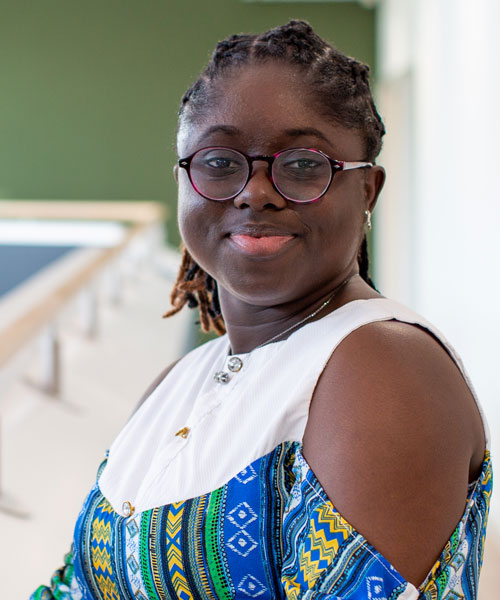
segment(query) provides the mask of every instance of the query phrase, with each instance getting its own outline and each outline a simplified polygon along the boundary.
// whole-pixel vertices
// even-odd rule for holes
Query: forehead
[[[325,115],[325,108],[319,106],[304,72],[298,68],[280,63],[273,62],[256,65],[247,65],[231,71],[215,81],[209,91],[209,96],[203,109],[197,108],[194,118],[183,119],[179,128],[178,151],[181,156],[185,156],[204,146],[215,145],[229,145],[250,153],[271,153],[292,145],[311,145],[343,160],[356,160],[362,157],[364,144],[361,133],[357,130],[346,127]]]

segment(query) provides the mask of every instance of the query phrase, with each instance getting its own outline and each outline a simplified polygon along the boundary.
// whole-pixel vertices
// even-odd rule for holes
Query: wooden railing
[[[129,222],[135,224],[149,224],[157,222],[166,218],[166,211],[165,207],[156,202],[118,201],[54,201],[0,200],[0,218],[41,219],[70,219],[93,220],[103,220],[123,222]]]
[[[59,390],[59,346],[56,322],[58,315],[76,295],[92,289],[92,283],[104,269],[108,269],[131,244],[142,236],[147,236],[150,229],[158,227],[166,218],[166,210],[162,205],[152,202],[44,201],[16,201],[0,201],[0,219],[22,219],[104,221],[118,222],[126,225],[125,235],[117,245],[106,248],[92,249],[65,278],[42,294],[37,301],[11,319],[0,320],[0,371],[10,376],[9,367],[24,348],[41,335],[42,344],[41,369],[39,380],[34,383],[45,392],[55,396]],[[2,489],[0,480],[0,510],[19,516],[24,516],[19,503],[9,497]],[[96,301],[91,294],[87,294],[90,304]],[[92,323],[87,323],[87,330],[92,330]],[[87,310],[87,314],[92,314],[93,310]],[[0,430],[0,455],[1,451],[1,434]]]
[[[163,220],[166,216],[165,209],[160,204],[149,202],[70,202],[0,201],[0,218],[43,219],[67,219],[108,220],[126,222],[130,224],[124,238],[117,246],[102,249],[92,261],[85,265],[70,278],[53,290],[35,306],[0,332],[0,369],[22,347],[48,323],[75,294],[83,289],[99,272],[122,252],[129,244],[149,227]]]

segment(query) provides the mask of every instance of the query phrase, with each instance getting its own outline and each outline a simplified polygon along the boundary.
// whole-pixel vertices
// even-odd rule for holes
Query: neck
[[[236,297],[223,288],[219,286],[219,294],[222,311],[231,347],[231,352],[235,354],[248,352],[271,341],[281,341],[302,326],[301,320],[307,319],[303,324],[312,322],[323,317],[344,304],[356,298],[373,297],[378,295],[356,274],[346,274],[315,292],[301,298],[286,302],[277,302],[267,305],[257,305]],[[330,299],[326,306],[321,306]],[[293,325],[298,325],[296,330]],[[371,294],[366,289],[371,290]]]

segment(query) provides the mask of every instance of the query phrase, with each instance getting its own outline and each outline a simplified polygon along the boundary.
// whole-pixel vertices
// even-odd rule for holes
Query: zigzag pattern
[[[92,523],[92,538],[96,545],[104,544],[106,545],[110,543],[111,539],[111,523],[103,519],[96,517]]]
[[[306,524],[308,534],[303,543],[298,554],[299,568],[294,576],[287,578],[283,581],[287,600],[297,600],[304,590],[313,588],[317,579],[322,573],[333,561],[341,545],[352,533],[352,527],[334,510],[332,505],[328,503],[322,503],[314,509]]]
[[[98,585],[99,589],[103,595],[103,600],[121,600],[115,584],[110,578],[101,575],[96,577],[96,581]]]
[[[303,548],[299,558],[300,572],[303,580],[310,588],[324,569],[333,562],[341,544],[352,534],[352,528],[333,510],[331,505],[326,503],[317,507],[311,515],[309,533],[304,542]]]
[[[107,514],[112,514],[114,511],[112,507],[109,503],[104,497],[102,501],[103,502],[100,502],[96,509],[97,510],[104,514],[109,513]]]
[[[102,549],[98,547],[93,547],[91,552],[92,556],[92,562],[93,566],[96,571],[101,570],[105,575],[112,572],[111,560],[109,552],[106,548]]]
[[[259,559],[230,562],[224,551],[224,546],[235,532],[235,524],[225,518],[241,501],[250,502],[245,485],[236,480],[204,496],[140,513],[135,520],[128,520],[113,511],[96,487],[90,494],[78,523],[75,553],[79,555],[79,583],[85,586],[85,597],[113,600],[132,597],[139,600],[206,600],[235,598],[239,593],[262,597],[259,587],[234,587],[234,582],[265,581],[271,594],[264,597],[298,600],[308,596],[362,599],[380,597],[396,600],[407,595],[407,583],[376,550],[336,511],[300,453],[299,445],[285,446],[297,457],[293,467],[296,478],[292,488],[282,485],[284,481],[292,481],[291,475],[277,470],[278,463],[268,463],[254,470],[260,478],[260,491],[252,501],[253,510],[259,513],[261,555]],[[491,462],[487,452],[479,484],[472,487],[468,500],[469,506],[419,593],[421,600],[475,600],[492,482]],[[67,597],[68,585],[74,585],[72,558],[70,554],[63,570],[57,571],[52,581],[53,589],[41,585],[30,600]],[[379,582],[382,590],[380,595],[372,582]],[[293,463],[285,461],[289,469]]]
[[[192,600],[193,596],[191,594],[184,570],[182,561],[181,534],[180,536],[184,506],[184,502],[179,502],[170,505],[167,519],[166,530],[167,560],[170,578],[178,597],[184,600]]]
[[[284,582],[284,586],[285,596],[287,600],[298,600],[299,596],[301,592],[300,585],[295,577],[294,579],[286,579]]]
[[[119,595],[115,584],[112,579],[113,573],[110,550],[112,538],[112,528],[111,521],[113,518],[113,513],[109,511],[110,504],[104,499],[96,507],[93,520],[92,521],[90,555],[95,575],[95,580],[99,588],[103,595],[103,600],[110,600],[119,599]]]

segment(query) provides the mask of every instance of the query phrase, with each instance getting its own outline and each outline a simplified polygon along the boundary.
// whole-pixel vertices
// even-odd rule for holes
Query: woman
[[[161,374],[145,395],[147,399],[117,438],[77,521],[73,551],[49,588],[39,587],[33,598],[355,598],[476,598],[492,479],[486,427],[462,363],[444,337],[428,321],[378,293],[369,279],[365,232],[386,175],[375,163],[385,129],[371,97],[368,67],[338,52],[317,36],[306,22],[293,21],[261,35],[236,35],[218,44],[207,68],[181,100],[178,137],[179,226],[185,245],[181,269],[172,296],[174,314],[186,304],[199,307],[202,327],[226,334],[200,347]]]

